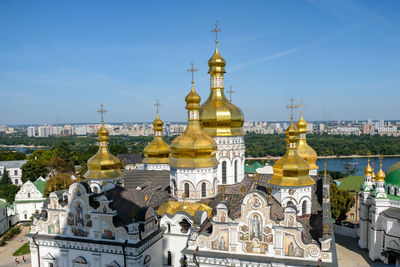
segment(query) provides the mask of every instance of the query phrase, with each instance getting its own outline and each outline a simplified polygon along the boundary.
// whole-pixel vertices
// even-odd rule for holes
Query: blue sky
[[[94,122],[99,120],[98,107],[102,102],[108,111],[104,119],[109,122],[134,121],[150,121],[154,118],[156,98],[161,101],[160,116],[165,121],[186,121],[184,98],[189,91],[191,76],[186,70],[192,60],[200,71],[195,74],[195,85],[204,102],[209,93],[208,67],[207,62],[213,53],[215,35],[210,31],[217,19],[222,29],[219,38],[220,52],[227,62],[226,87],[231,86],[236,92],[232,101],[244,111],[246,120],[286,120],[289,114],[285,107],[290,97],[303,100],[307,106],[304,112],[306,120],[399,119],[400,107],[400,1],[353,1],[349,0],[327,1],[65,1],[4,1],[0,5],[0,124],[24,124],[80,122]]]

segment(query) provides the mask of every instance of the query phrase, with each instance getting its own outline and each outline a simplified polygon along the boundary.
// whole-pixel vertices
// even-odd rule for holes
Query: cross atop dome
[[[159,112],[159,107],[162,105],[158,102],[160,101],[157,99],[155,104],[153,105],[156,107],[157,115]]]
[[[303,114],[303,108],[307,106],[303,103],[303,98],[302,100],[301,98],[300,103],[302,103],[297,106],[300,107],[301,114]]]
[[[218,28],[218,21],[216,21],[215,25],[215,29],[214,29],[210,31],[215,32],[216,36],[216,40],[215,41],[217,45],[218,42],[218,32],[222,31],[220,30],[222,29]]]
[[[232,94],[236,92],[233,90],[232,91],[232,86],[228,87],[230,88],[228,91],[228,92],[230,96],[230,101],[232,104]]]
[[[188,67],[187,72],[191,72],[192,74],[191,73],[192,77],[192,84],[194,84],[194,72],[196,72],[199,70],[196,68],[194,68],[194,63],[192,62],[191,64],[190,62],[191,68],[189,68]]]
[[[290,109],[291,115],[291,120],[293,120],[293,112],[295,108],[296,110],[299,106],[294,104],[294,98],[290,98],[290,102],[292,103],[287,105],[287,109]]]
[[[101,107],[100,110],[96,111],[101,114],[101,121],[103,124],[104,118],[103,117],[104,113],[108,112],[104,109],[104,105],[102,104],[99,106]]]

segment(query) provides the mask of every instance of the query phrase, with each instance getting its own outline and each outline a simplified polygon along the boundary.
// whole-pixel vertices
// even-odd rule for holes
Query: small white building
[[[42,206],[45,199],[43,196],[45,185],[46,180],[40,176],[35,182],[27,181],[21,188],[18,192],[15,197],[14,206],[14,211],[18,221],[29,221],[32,215],[36,213],[41,211]]]
[[[22,175],[22,172],[21,167],[28,161],[24,160],[17,160],[13,161],[0,161],[0,175],[2,175],[4,171],[5,168],[9,173],[12,183],[16,185],[22,185],[23,183],[21,179]]]

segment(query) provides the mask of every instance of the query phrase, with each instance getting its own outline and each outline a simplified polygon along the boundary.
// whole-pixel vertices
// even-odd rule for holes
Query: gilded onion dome
[[[156,117],[156,118],[153,122],[154,137],[151,143],[150,143],[145,147],[143,152],[144,156],[143,162],[149,164],[168,164],[169,160],[169,154],[170,148],[168,144],[164,141],[162,137],[163,123],[159,117],[158,111]]]
[[[184,202],[172,201],[168,201],[160,206],[157,210],[156,213],[160,216],[164,215],[165,214],[174,215],[178,212],[182,211],[187,213],[194,218],[197,211],[206,211],[208,216],[211,216],[213,209],[207,205],[208,204],[198,202],[196,203],[187,202],[183,201]]]
[[[306,138],[307,128],[307,124],[303,117],[303,113],[301,112],[300,120],[296,123],[299,135],[299,139],[298,143],[297,152],[302,158],[308,162],[310,170],[314,170],[319,168],[316,164],[317,158],[317,154],[315,150],[310,146],[307,143]]]
[[[104,127],[103,120],[100,128],[98,131],[99,149],[97,153],[89,159],[87,163],[88,171],[83,175],[87,179],[107,179],[121,177],[123,174],[121,170],[121,163],[119,159],[108,151],[108,147],[109,134],[108,130]]]
[[[218,41],[216,41],[216,47],[213,55],[208,62],[209,67],[210,81],[211,82],[210,89],[211,89],[209,97],[201,106],[200,115],[201,125],[205,132],[212,137],[219,136],[240,136],[245,134],[243,129],[244,117],[243,112],[229,101],[224,94],[224,74],[226,73],[225,68],[226,63],[224,59],[219,53],[217,45]]]
[[[380,163],[380,168],[376,175],[376,181],[379,182],[385,182],[385,177],[386,177],[385,173],[382,169],[382,163]]]
[[[365,176],[370,176],[372,177],[374,173],[374,169],[370,166],[370,160],[368,157],[368,162],[366,168],[364,170]]]
[[[376,176],[374,171],[373,171],[371,176],[371,180],[372,182],[376,182]]]
[[[281,186],[307,186],[315,184],[315,182],[309,175],[309,165],[298,153],[296,147],[297,142],[298,144],[298,133],[296,128],[293,122],[293,118],[292,116],[290,125],[286,131],[287,149],[285,155],[276,162],[273,167],[273,177],[269,181],[270,184]]]
[[[213,138],[206,134],[200,126],[199,115],[200,106],[199,104],[201,100],[199,95],[195,92],[193,81],[190,93],[186,96],[185,100],[187,104],[186,108],[188,111],[188,122],[185,131],[179,136],[173,140],[170,150],[170,166],[177,168],[197,168],[214,167],[218,165],[218,162],[216,156],[217,145]]]

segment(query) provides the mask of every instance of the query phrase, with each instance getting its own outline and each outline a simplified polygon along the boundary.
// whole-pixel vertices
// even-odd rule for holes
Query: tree
[[[0,180],[0,189],[2,189],[7,185],[12,184],[12,183],[9,173],[5,167],[4,170]]]
[[[47,166],[53,170],[58,173],[65,173],[70,172],[74,170],[74,166],[72,161],[67,162],[63,159],[59,157],[55,156],[56,157],[53,157],[48,161],[46,163]]]
[[[354,198],[348,191],[340,190],[337,185],[333,182],[331,181],[330,187],[330,191],[331,209],[333,219],[334,219],[339,223],[344,220],[346,220],[347,214],[350,209],[354,204]]]
[[[61,158],[66,162],[74,162],[74,159],[70,145],[67,142],[63,141],[57,145],[55,149],[55,155],[60,158]]]
[[[44,197],[46,197],[52,192],[69,188],[69,186],[75,182],[71,177],[69,174],[61,173],[60,173],[47,180],[45,186]]]
[[[18,192],[20,188],[19,186],[11,184],[8,184],[4,186],[4,187],[0,192],[0,198],[7,199],[5,200],[9,203],[13,203],[15,199],[15,196]]]
[[[118,144],[111,144],[109,147],[110,152],[114,155],[123,154],[127,154],[128,152],[128,150],[126,146]]]
[[[49,172],[49,170],[47,166],[43,160],[37,159],[31,159],[26,162],[21,168],[22,172],[22,176],[21,178],[24,183],[28,180],[34,181],[41,176],[46,177]]]
[[[35,150],[28,158],[28,160],[38,160],[47,161],[51,159],[51,158],[55,156],[55,152],[53,150],[49,150],[39,149],[40,150]]]

